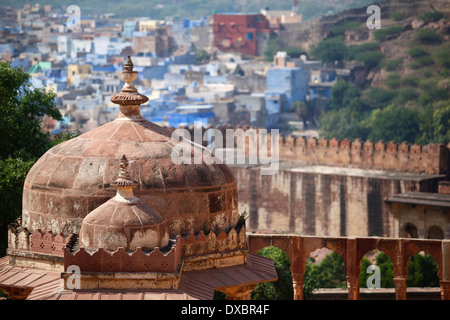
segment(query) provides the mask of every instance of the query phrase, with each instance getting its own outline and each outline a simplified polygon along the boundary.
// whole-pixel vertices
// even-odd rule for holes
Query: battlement
[[[449,174],[449,147],[442,144],[431,144],[423,146],[416,144],[410,145],[405,142],[398,144],[392,142],[386,143],[382,141],[377,142],[356,140],[352,141],[345,139],[340,141],[334,138],[330,140],[324,138],[288,136],[278,135],[280,161],[296,161],[311,165],[321,165],[341,167],[349,167],[363,169],[372,169],[406,173]],[[237,135],[245,135],[245,146],[239,145],[239,139],[235,137],[235,148],[245,148],[245,156],[259,156],[260,151],[256,149],[259,145],[258,134],[249,133],[259,133],[259,129],[245,128],[237,128],[217,126],[216,133],[220,133],[224,147],[230,148],[226,143],[227,128],[235,131]],[[262,145],[267,146],[268,156],[270,156],[271,137],[270,133],[265,136],[261,136],[267,143]],[[202,137],[209,137],[215,133],[207,134],[212,127],[202,128]],[[193,127],[181,128],[188,131],[193,141],[195,132]],[[203,141],[204,146],[208,145],[209,141]],[[169,128],[172,132],[175,128]]]

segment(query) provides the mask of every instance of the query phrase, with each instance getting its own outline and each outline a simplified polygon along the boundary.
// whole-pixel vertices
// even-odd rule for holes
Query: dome
[[[172,151],[181,142],[171,138],[171,131],[146,120],[140,113],[140,105],[149,99],[139,94],[132,83],[137,75],[137,71],[132,71],[132,64],[129,58],[121,75],[126,84],[120,93],[110,99],[120,105],[120,113],[117,119],[54,147],[49,150],[36,162],[27,175],[24,185],[22,218],[23,226],[32,232],[37,229],[49,230],[66,234],[79,232],[83,218],[96,208],[115,196],[116,190],[110,184],[117,179],[120,157],[124,154],[128,156],[130,173],[139,184],[134,193],[142,202],[155,210],[166,219],[170,236],[183,235],[202,230],[206,228],[223,230],[235,226],[238,221],[236,181],[227,165],[216,163],[208,164],[204,160],[199,164],[175,164],[172,160]],[[192,155],[205,149],[189,141],[182,142],[190,145]]]
[[[161,215],[134,196],[133,192],[133,188],[137,187],[138,183],[130,178],[128,171],[128,161],[124,155],[121,160],[121,170],[118,179],[112,184],[117,190],[116,196],[112,198],[88,214],[83,220],[80,231],[80,242],[81,246],[89,250],[97,250],[100,248],[111,251],[114,251],[121,247],[128,251],[133,251],[140,247],[144,249],[153,249],[156,247],[166,247],[169,242],[169,238],[166,220]]]

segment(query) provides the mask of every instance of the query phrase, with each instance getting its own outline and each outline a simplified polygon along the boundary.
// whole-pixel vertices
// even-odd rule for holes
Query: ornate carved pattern
[[[130,253],[121,248],[114,252],[109,252],[101,248],[91,254],[83,248],[74,253],[70,253],[68,249],[64,251],[64,271],[71,265],[77,265],[82,272],[159,272],[172,273],[176,272],[180,262],[181,257],[185,257],[205,254],[220,251],[246,249],[246,236],[245,227],[243,227],[237,232],[233,227],[227,234],[223,231],[216,236],[214,232],[210,232],[207,236],[202,231],[197,235],[191,234],[185,238],[177,235],[176,241],[168,253],[164,254],[158,247],[149,253],[146,253],[140,248]]]

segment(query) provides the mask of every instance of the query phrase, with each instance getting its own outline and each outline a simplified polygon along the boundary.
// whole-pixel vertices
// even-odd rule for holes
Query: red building
[[[270,38],[271,32],[276,30],[270,28],[269,21],[261,14],[214,14],[213,19],[213,24],[214,46],[222,51],[233,51],[238,52],[252,56],[258,56],[262,55]]]

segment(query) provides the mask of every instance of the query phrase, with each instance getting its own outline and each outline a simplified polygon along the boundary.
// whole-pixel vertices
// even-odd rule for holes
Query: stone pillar
[[[359,277],[360,277],[358,256],[357,247],[357,239],[350,236],[347,240],[347,251],[346,272],[347,276],[346,277],[347,281],[348,293],[348,300],[359,300],[360,294]]]
[[[395,285],[396,300],[406,300],[406,268],[407,264],[405,260],[406,258],[404,250],[404,245],[402,240],[398,240],[397,255],[394,268],[394,276],[393,280]]]
[[[406,278],[404,277],[394,277],[393,281],[394,281],[395,286],[396,300],[406,300]]]
[[[250,293],[255,289],[257,284],[250,284],[246,285],[243,285],[226,288],[220,291],[226,294],[227,298],[227,300],[250,300],[251,298]]]
[[[292,241],[292,248],[291,267],[291,271],[293,283],[293,300],[303,300],[303,295],[304,275],[306,271],[305,265],[306,261],[305,256],[304,258],[302,243],[303,245],[303,239],[300,237],[293,237],[291,241]]]
[[[442,243],[442,278],[440,282],[441,294],[441,299],[444,300],[450,300],[450,240],[443,240]]]
[[[292,274],[293,284],[294,297],[292,298],[295,300],[303,300],[303,292],[304,278],[304,274],[300,274],[298,273],[296,274]]]

